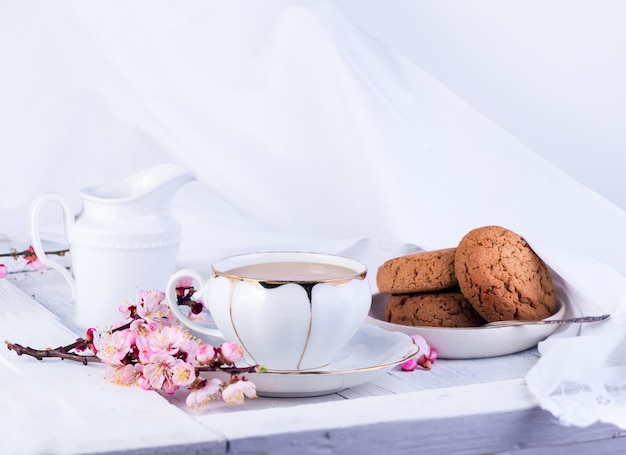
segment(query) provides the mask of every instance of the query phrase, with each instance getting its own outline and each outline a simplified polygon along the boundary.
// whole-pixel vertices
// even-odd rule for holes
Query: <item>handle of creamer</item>
[[[68,283],[71,289],[73,301],[76,299],[76,286],[73,278],[70,272],[63,266],[47,257],[44,250],[39,232],[39,219],[41,210],[48,202],[54,202],[59,203],[63,211],[64,220],[65,236],[67,238],[69,230],[74,222],[74,218],[71,207],[67,199],[57,194],[47,194],[36,199],[31,206],[30,235],[33,248],[37,257],[42,264],[61,273]]]
[[[190,278],[199,285],[198,294],[201,296],[205,295],[204,290],[208,283],[200,274],[193,270],[189,269],[183,269],[173,274],[169,279],[166,288],[167,303],[174,314],[179,321],[188,328],[202,334],[218,338],[225,339],[223,333],[218,329],[213,329],[199,324],[186,317],[181,311],[177,302],[176,289],[177,285],[181,279]]]

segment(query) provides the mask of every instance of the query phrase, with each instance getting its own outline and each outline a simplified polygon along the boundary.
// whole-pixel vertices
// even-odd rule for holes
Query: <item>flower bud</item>
[[[235,363],[243,358],[244,354],[243,348],[239,345],[235,343],[229,342],[224,342],[220,347],[221,355],[221,359],[225,364],[234,365]]]
[[[201,344],[198,348],[196,355],[196,359],[200,365],[207,365],[211,363],[215,358],[216,353],[214,348],[209,344]]]

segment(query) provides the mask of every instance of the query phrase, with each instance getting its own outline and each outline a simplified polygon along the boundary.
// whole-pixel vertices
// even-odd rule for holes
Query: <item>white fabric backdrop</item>
[[[438,79],[472,106],[507,130],[519,140],[584,184],[626,210],[626,185],[622,176],[626,165],[626,84],[626,36],[623,25],[626,21],[626,3],[620,0],[529,0],[517,1],[481,0],[440,0],[436,2],[405,0],[337,0],[356,23]]]
[[[419,67],[359,30],[332,1],[269,0],[242,2],[193,1],[23,2],[0,4],[0,151],[2,159],[0,231],[24,237],[28,230],[28,207],[37,194],[54,191],[67,196],[78,213],[80,188],[117,179],[162,161],[177,162],[197,172],[198,181],[181,189],[172,209],[184,224],[180,262],[205,262],[231,252],[282,248],[344,250],[360,239],[372,239],[377,248],[355,251],[373,270],[383,257],[403,252],[405,243],[428,249],[454,246],[467,231],[480,225],[499,224],[522,234],[567,282],[572,293],[590,292],[589,299],[578,299],[582,311],[609,308],[617,317],[626,306],[626,213],[569,177],[471,107]],[[600,301],[593,295],[599,285],[585,274],[591,266],[613,280]],[[57,213],[50,213],[46,223],[52,233],[61,231]],[[603,382],[598,377],[579,377],[578,383]],[[544,363],[571,361],[545,354]]]

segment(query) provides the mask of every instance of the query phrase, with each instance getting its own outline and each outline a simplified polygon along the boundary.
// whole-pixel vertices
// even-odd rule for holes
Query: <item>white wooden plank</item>
[[[57,316],[64,323],[62,324],[73,330],[79,335],[83,334],[81,329],[75,328],[72,322],[73,308],[73,304],[71,300],[71,290],[59,273],[53,270],[46,270],[42,272],[28,270],[22,273],[15,273],[9,275],[5,278],[20,289],[39,304]]]
[[[425,420],[464,416],[479,416],[484,414],[528,409],[536,406],[536,402],[525,386],[523,380],[512,380],[466,386],[446,388],[401,394],[362,398],[337,402],[330,402],[283,408],[268,409],[262,412],[242,411],[237,413],[202,415],[197,417],[197,421],[208,427],[216,429],[230,440],[279,434],[287,432],[296,432],[332,429],[386,422],[405,421],[409,420],[417,423]]]

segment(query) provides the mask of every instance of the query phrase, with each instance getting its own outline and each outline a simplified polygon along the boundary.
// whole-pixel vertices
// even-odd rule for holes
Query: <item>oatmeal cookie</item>
[[[454,271],[455,248],[437,250],[421,252],[390,259],[380,266],[377,272],[377,284],[380,292],[390,294],[400,294],[437,291],[456,287],[458,283]]]
[[[385,316],[387,321],[392,323],[410,326],[451,327],[475,327],[485,324],[485,320],[477,313],[469,302],[457,288],[456,290],[435,292],[397,295],[391,295],[387,303]]]
[[[484,226],[471,231],[464,236],[457,247],[454,262],[455,273],[461,290],[479,314],[489,322],[501,320],[538,320],[548,317],[555,312],[557,294],[547,266],[522,237],[508,229],[498,226]]]

